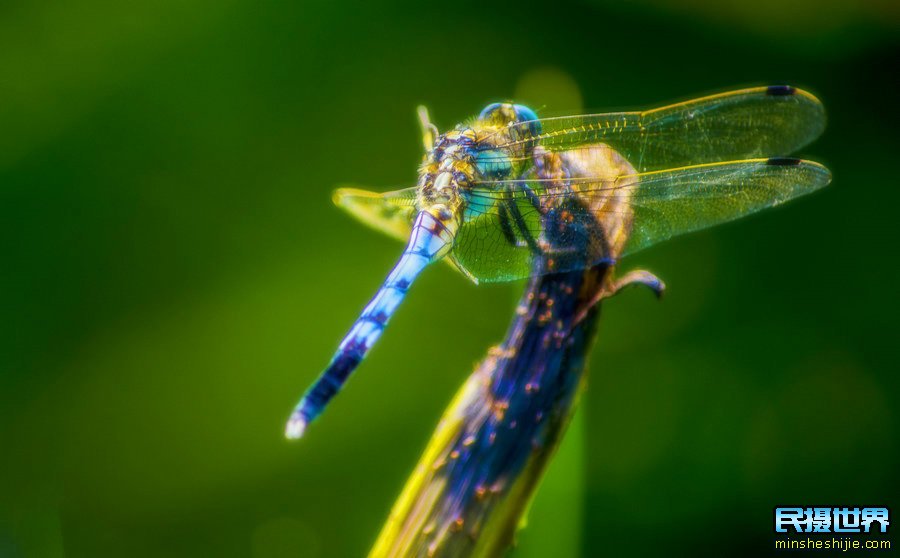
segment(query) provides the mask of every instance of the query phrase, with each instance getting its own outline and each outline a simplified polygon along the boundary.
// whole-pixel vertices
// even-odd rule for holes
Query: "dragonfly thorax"
[[[417,207],[418,211],[428,211],[443,221],[456,219],[462,206],[461,190],[473,182],[476,171],[474,146],[475,134],[473,130],[465,128],[453,130],[437,137],[432,150],[427,154],[424,162],[420,169],[418,186]]]
[[[483,140],[490,137],[498,141],[506,138],[505,130],[512,124],[535,121],[528,129],[532,134],[541,131],[534,111],[522,105],[507,103],[495,103],[486,107],[472,123],[460,125],[448,132],[438,135],[435,128],[429,124],[422,125],[435,133],[426,143],[427,154],[420,170],[417,201],[419,211],[426,210],[440,203],[456,216],[461,212],[463,201],[461,193],[479,181],[506,179],[514,170],[507,152],[492,148],[493,142]]]

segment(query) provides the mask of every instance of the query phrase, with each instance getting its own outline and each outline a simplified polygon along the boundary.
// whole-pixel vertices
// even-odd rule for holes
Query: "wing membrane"
[[[540,133],[531,121],[514,124],[504,130],[482,140],[480,147],[484,149],[502,149],[521,155],[518,159],[528,158],[521,153],[539,145],[552,151],[577,149],[588,144],[602,142],[616,150],[632,163],[639,173],[705,163],[788,155],[808,144],[822,133],[825,123],[824,109],[819,100],[807,92],[787,86],[772,86],[746,89],[714,95],[646,111],[599,114],[540,119]],[[504,133],[509,135],[503,140],[498,140]]]
[[[377,193],[349,187],[336,189],[333,195],[333,200],[335,204],[348,212],[361,222],[394,238],[404,242],[408,241],[416,211],[415,205],[417,188],[410,188],[384,193]]]
[[[458,266],[481,282],[505,281],[526,277],[534,273],[536,262],[553,261],[547,271],[566,271],[588,267],[606,260],[630,254],[671,237],[735,219],[784,202],[822,187],[830,182],[830,172],[818,163],[793,159],[755,159],[693,166],[626,176],[570,179],[561,184],[557,181],[515,180],[483,184],[470,191],[467,215],[459,231],[452,254]],[[515,209],[522,216],[517,225],[507,215]],[[529,236],[535,240],[539,251],[524,240]],[[620,228],[626,236],[620,244],[616,238]],[[503,230],[513,230],[512,240]]]

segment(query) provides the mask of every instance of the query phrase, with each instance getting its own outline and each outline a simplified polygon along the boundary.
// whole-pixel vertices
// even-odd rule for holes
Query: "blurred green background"
[[[474,287],[443,265],[425,274],[358,375],[300,444],[281,438],[284,419],[399,255],[400,245],[365,229],[330,205],[330,190],[343,181],[384,189],[412,185],[422,150],[413,108],[424,101],[442,130],[477,112],[487,103],[514,97],[552,114],[649,106],[746,85],[789,83],[810,89],[824,100],[830,119],[826,135],[802,154],[829,165],[835,182],[822,192],[770,212],[654,247],[622,265],[649,268],[667,281],[670,290],[661,303],[642,291],[628,292],[605,304],[588,394],[515,550],[515,556],[760,555],[772,546],[772,508],[779,505],[898,505],[897,250],[897,65],[900,61],[900,15],[893,1],[559,2],[540,4],[198,0],[139,2],[86,0],[76,3],[6,1],[0,10],[0,557],[355,557],[367,552],[446,403],[488,346],[501,339],[522,284]]]

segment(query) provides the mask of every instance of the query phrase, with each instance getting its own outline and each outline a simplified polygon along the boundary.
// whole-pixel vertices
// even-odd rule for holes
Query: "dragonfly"
[[[335,203],[366,224],[407,243],[397,263],[340,344],[330,363],[294,408],[286,427],[287,438],[300,438],[367,355],[402,302],[416,277],[433,261],[445,261],[474,283],[500,282],[616,264],[619,259],[674,236],[719,224],[777,205],[828,185],[832,175],[820,163],[788,157],[820,136],[825,126],[825,109],[814,95],[792,86],[778,85],[730,91],[649,110],[541,118],[527,106],[513,103],[491,103],[476,117],[440,134],[423,107],[418,109],[425,151],[416,186],[383,194],[345,187],[334,192]]]

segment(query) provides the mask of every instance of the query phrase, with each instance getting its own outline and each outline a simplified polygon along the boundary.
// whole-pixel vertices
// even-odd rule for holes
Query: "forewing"
[[[480,282],[506,281],[526,277],[538,272],[570,271],[617,259],[672,237],[735,219],[784,202],[827,185],[830,180],[830,171],[816,162],[775,158],[716,163],[625,176],[570,179],[562,186],[556,181],[520,180],[486,183],[471,189],[467,213],[456,239],[453,256],[458,266]],[[522,217],[520,226],[510,222],[508,215],[512,208],[517,208]],[[538,249],[525,240],[531,236]],[[620,243],[617,236],[626,235]]]
[[[539,145],[552,151],[572,150],[598,143],[606,144],[621,153],[639,173],[698,164],[788,155],[808,144],[821,134],[825,125],[825,111],[819,100],[807,92],[787,86],[773,86],[746,89],[709,96],[652,110],[539,119],[540,126],[536,127],[534,121],[517,123],[482,140],[479,147],[483,149],[500,149],[519,155],[518,159],[526,160],[529,149]]]
[[[416,211],[416,188],[410,188],[384,193],[378,193],[354,188],[344,187],[336,190],[333,195],[333,200],[335,204],[348,212],[361,222],[392,237],[404,242],[408,240]]]

